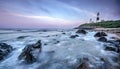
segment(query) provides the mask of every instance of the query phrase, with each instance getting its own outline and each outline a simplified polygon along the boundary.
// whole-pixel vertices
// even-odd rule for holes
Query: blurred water
[[[33,31],[35,32],[28,30],[19,31],[11,30],[0,30],[0,42],[4,42],[12,46],[16,49],[11,53],[9,57],[8,57],[3,61],[0,64],[0,69],[75,69],[77,65],[80,61],[80,58],[85,57],[87,57],[91,59],[90,61],[94,63],[99,66],[103,63],[99,61],[102,57],[106,58],[107,57],[108,59],[112,57],[112,56],[116,56],[117,54],[109,52],[110,51],[104,51],[103,48],[103,43],[96,41],[97,40],[93,37],[96,32],[88,32],[88,34],[87,35],[77,34],[80,36],[74,39],[68,38],[72,35],[76,34],[75,31],[76,30],[62,31],[66,33],[67,34],[62,34],[62,32],[60,31],[46,31],[48,32],[40,31]],[[22,51],[23,48],[28,44],[34,43],[38,40],[41,40],[42,42],[42,51],[39,55],[38,61],[32,64],[26,64],[22,63],[19,61],[17,59],[19,55]],[[23,39],[18,39],[16,38],[20,36],[29,36]],[[56,43],[56,41],[61,41],[58,43]],[[108,38],[110,38],[111,35],[107,37]],[[45,44],[47,45],[44,45]]]

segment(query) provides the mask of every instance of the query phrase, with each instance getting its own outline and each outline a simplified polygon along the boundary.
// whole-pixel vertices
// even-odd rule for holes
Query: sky
[[[94,21],[95,21],[97,12],[101,13],[100,14],[100,20],[120,20],[120,0],[0,0],[0,28],[35,28],[73,28],[80,25],[81,24],[89,22],[90,18],[91,19]]]

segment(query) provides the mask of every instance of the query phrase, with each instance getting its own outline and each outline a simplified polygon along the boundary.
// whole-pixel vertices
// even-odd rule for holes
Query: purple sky
[[[72,28],[77,26],[83,23],[88,22],[91,17],[95,22],[96,14],[97,12],[101,12],[100,13],[101,20],[119,20],[120,18],[120,0],[0,0],[0,28]]]

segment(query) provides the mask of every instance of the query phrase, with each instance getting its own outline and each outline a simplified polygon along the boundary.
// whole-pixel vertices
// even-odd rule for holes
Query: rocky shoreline
[[[34,43],[25,45],[25,47],[21,50],[19,55],[16,56],[17,60],[17,62],[24,63],[31,65],[35,63],[43,63],[43,65],[38,65],[38,67],[34,69],[49,69],[44,65],[49,64],[47,65],[51,66],[51,63],[58,64],[63,60],[65,62],[60,63],[61,65],[64,64],[67,66],[68,65],[68,68],[63,68],[57,67],[59,69],[120,69],[120,39],[116,37],[109,39],[107,38],[108,34],[109,33],[106,33],[105,29],[99,29],[95,30],[96,32],[90,38],[92,37],[96,39],[92,43],[89,41],[82,39],[81,38],[88,35],[89,33],[90,32],[82,29],[78,29],[78,30],[71,31],[75,34],[68,34],[68,30],[67,32],[63,32],[61,31],[59,32],[60,34],[49,35],[44,38],[46,38],[48,39],[52,37],[55,37],[52,41],[43,43],[44,40],[43,39],[35,40],[35,42]],[[68,49],[69,52],[73,52],[75,51],[74,49],[76,49],[75,53],[69,53],[71,54],[71,56],[76,53],[80,55],[81,56],[82,56],[81,52],[83,52],[83,51],[87,53],[86,56],[80,57],[79,56],[76,60],[75,59],[76,63],[72,62],[72,64],[74,65],[69,65],[71,62],[70,60],[64,60],[61,57],[59,61],[52,57],[47,59],[46,57],[50,57],[52,53],[53,54],[57,53],[57,55],[55,56],[62,54],[61,56],[65,55]],[[0,60],[5,61],[8,55],[13,51],[14,45],[9,45],[6,43],[0,43],[0,54],[3,59]],[[47,51],[47,56],[46,54],[42,55],[44,51],[47,46],[53,46],[49,49],[52,49],[52,51]],[[26,36],[19,36],[19,39],[17,36],[17,41],[21,41],[25,39]],[[101,47],[101,46],[104,48],[98,48],[95,46],[94,45],[95,42],[101,43],[103,44],[98,46]],[[94,51],[95,52],[97,52],[97,49],[99,53],[96,54],[102,54],[101,56],[99,55],[95,56],[95,55],[91,56],[88,54],[91,54],[92,55]],[[69,41],[68,43],[68,47],[65,43],[65,46],[59,43],[63,43]],[[59,38],[63,36],[68,36],[64,39],[62,40]],[[44,56],[45,63],[44,62],[42,58]],[[89,51],[86,51],[90,49],[92,51]],[[48,32],[44,32],[43,34],[47,33]],[[69,39],[68,40],[64,41],[65,39]],[[77,47],[76,43],[80,45],[78,45]],[[92,49],[93,47],[96,47],[96,48]],[[108,52],[110,54],[112,55],[108,55]],[[58,40],[56,37],[59,37]],[[53,49],[56,47],[56,50]],[[61,51],[65,51],[64,53]],[[106,55],[102,55],[105,54],[106,52]],[[53,44],[49,44],[52,43],[53,42]],[[77,50],[78,47],[79,50]],[[86,47],[87,47],[89,48],[85,48]],[[32,37],[31,39],[33,39]],[[88,42],[88,46],[87,44]],[[101,51],[102,49],[102,53]],[[58,54],[57,52],[58,50]],[[90,53],[88,52],[92,52]],[[29,39],[29,36],[28,37]],[[78,43],[77,42],[78,40]],[[6,48],[3,48],[4,47]],[[4,55],[5,54],[7,55]],[[43,56],[40,56],[41,55]],[[70,58],[71,60],[71,57]],[[11,63],[11,60],[10,61]]]
[[[96,29],[93,31],[100,31],[98,32],[93,36],[96,38],[97,38],[97,40],[104,43],[104,50],[114,52],[118,54],[116,58],[115,56],[115,58],[111,60],[115,65],[112,65],[112,64],[109,60],[105,58],[101,58],[100,61],[101,61],[105,64],[104,68],[95,66],[96,67],[90,67],[90,63],[89,65],[90,61],[88,58],[85,58],[87,57],[83,58],[82,62],[83,61],[77,68],[78,69],[119,69],[120,67],[120,41],[119,37],[114,37],[113,40],[110,40],[105,37],[108,36],[105,32],[110,33],[115,33],[116,35],[117,30],[119,33],[119,29],[115,30],[117,29],[105,29],[101,28],[103,29]],[[80,34],[81,33],[84,34],[85,30],[84,31],[82,30],[78,30]]]
[[[97,31],[104,31],[104,32],[116,34],[118,37],[119,39],[120,37],[120,28],[95,28],[92,30]]]

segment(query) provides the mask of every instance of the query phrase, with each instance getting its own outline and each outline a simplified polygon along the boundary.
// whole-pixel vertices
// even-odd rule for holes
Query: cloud
[[[12,12],[24,14],[35,15],[42,15],[49,16],[60,17],[64,18],[63,17],[67,19],[69,19],[69,16],[67,15],[73,15],[71,16],[75,15],[73,16],[77,18],[79,17],[86,16],[95,16],[95,14],[86,10],[84,10],[80,8],[75,7],[65,3],[59,2],[61,1],[53,0],[50,1],[46,0],[10,0],[12,1],[8,3],[7,1],[5,2],[4,0],[5,4],[3,2],[3,6],[8,7],[4,9],[7,9],[5,10],[10,12],[14,13]]]
[[[86,15],[95,17],[97,15],[95,13],[88,11],[84,9],[81,9],[79,6],[79,8],[75,6],[73,6],[69,4],[64,3],[60,1],[58,2],[63,6],[64,4],[64,7],[71,9],[71,10],[79,12],[80,14],[83,13],[81,14],[86,14]]]
[[[34,26],[38,26],[38,24],[43,26],[47,26],[62,27],[69,27],[77,25],[83,23],[88,22],[90,18],[94,18],[95,20],[96,14],[99,10],[100,12],[100,16],[104,19],[116,19],[120,17],[117,17],[119,12],[119,8],[117,11],[115,10],[116,6],[113,4],[113,0],[100,0],[102,1],[96,0],[0,0],[0,14],[7,14],[2,16],[5,18],[4,21],[3,21],[1,17],[0,20],[2,21],[7,24],[8,20],[12,23],[13,22],[17,24],[21,22],[20,21],[24,23],[25,24],[33,23],[37,25]],[[102,5],[101,3],[105,3],[104,2],[106,3]],[[113,16],[114,15],[116,16]]]

